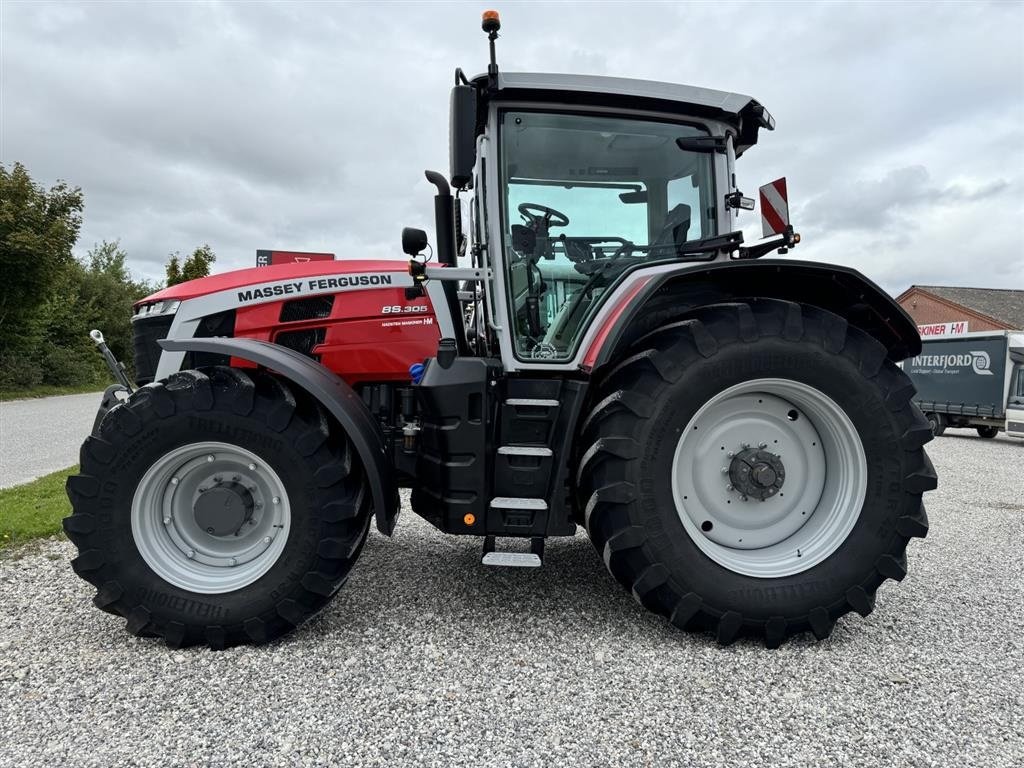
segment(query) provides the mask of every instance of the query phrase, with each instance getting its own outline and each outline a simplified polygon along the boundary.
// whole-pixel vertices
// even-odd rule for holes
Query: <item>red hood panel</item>
[[[171,286],[140,300],[137,305],[160,300],[184,300],[221,291],[292,278],[302,278],[323,275],[374,272],[407,272],[409,262],[401,260],[339,260],[327,262],[292,263],[248,268],[217,274]]]

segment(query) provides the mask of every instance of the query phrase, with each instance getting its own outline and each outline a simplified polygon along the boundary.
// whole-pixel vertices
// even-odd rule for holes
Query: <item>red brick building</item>
[[[956,333],[1001,330],[1024,330],[1024,290],[996,289],[913,285],[895,299],[921,327],[947,325],[946,333]]]

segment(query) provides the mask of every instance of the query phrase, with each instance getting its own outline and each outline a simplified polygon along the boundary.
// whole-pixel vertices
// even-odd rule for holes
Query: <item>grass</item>
[[[104,389],[104,385],[86,384],[87,385],[67,386],[39,385],[27,388],[14,390],[0,390],[0,402],[19,399],[47,397],[51,396],[100,392]]]
[[[0,490],[0,550],[38,538],[62,533],[61,520],[70,513],[70,505],[64,490],[66,478],[79,470],[77,466],[58,471],[26,484]]]

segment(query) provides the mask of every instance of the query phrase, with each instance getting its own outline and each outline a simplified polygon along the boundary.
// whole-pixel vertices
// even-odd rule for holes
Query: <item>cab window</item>
[[[503,241],[515,352],[522,359],[566,359],[572,356],[590,321],[618,277],[630,267],[679,257],[685,253],[685,244],[715,234],[713,154],[680,148],[676,138],[708,135],[705,129],[690,125],[616,117],[525,111],[501,112],[500,162]]]

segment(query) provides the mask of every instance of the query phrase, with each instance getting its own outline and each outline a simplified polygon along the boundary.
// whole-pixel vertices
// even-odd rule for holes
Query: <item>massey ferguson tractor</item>
[[[877,286],[849,267],[765,257],[800,242],[780,209],[781,183],[762,191],[762,214],[774,234],[745,246],[736,213],[755,204],[737,189],[735,163],[775,121],[751,97],[695,87],[603,77],[506,73],[495,62],[498,14],[484,14],[491,59],[485,74],[469,79],[457,69],[450,104],[450,173],[426,172],[436,189],[434,243],[420,230],[403,230],[404,261],[344,259],[243,269],[171,286],[139,302],[134,309],[135,382],[93,334],[120,383],[109,388],[67,490],[74,510],[63,526],[78,550],[73,570],[96,587],[95,605],[125,619],[129,633],[163,638],[170,646],[260,644],[279,638],[322,610],[347,580],[373,523],[384,536],[396,530],[400,488],[411,488],[411,509],[442,532],[482,539],[485,566],[540,566],[547,537],[572,536],[582,525],[610,573],[639,603],[684,630],[713,633],[722,644],[754,636],[771,648],[808,629],[821,640],[849,610],[867,616],[882,582],[906,576],[906,544],[929,529],[921,494],[936,487],[936,474],[923,449],[932,432],[913,402],[915,388],[895,363],[920,352],[915,323]]]

